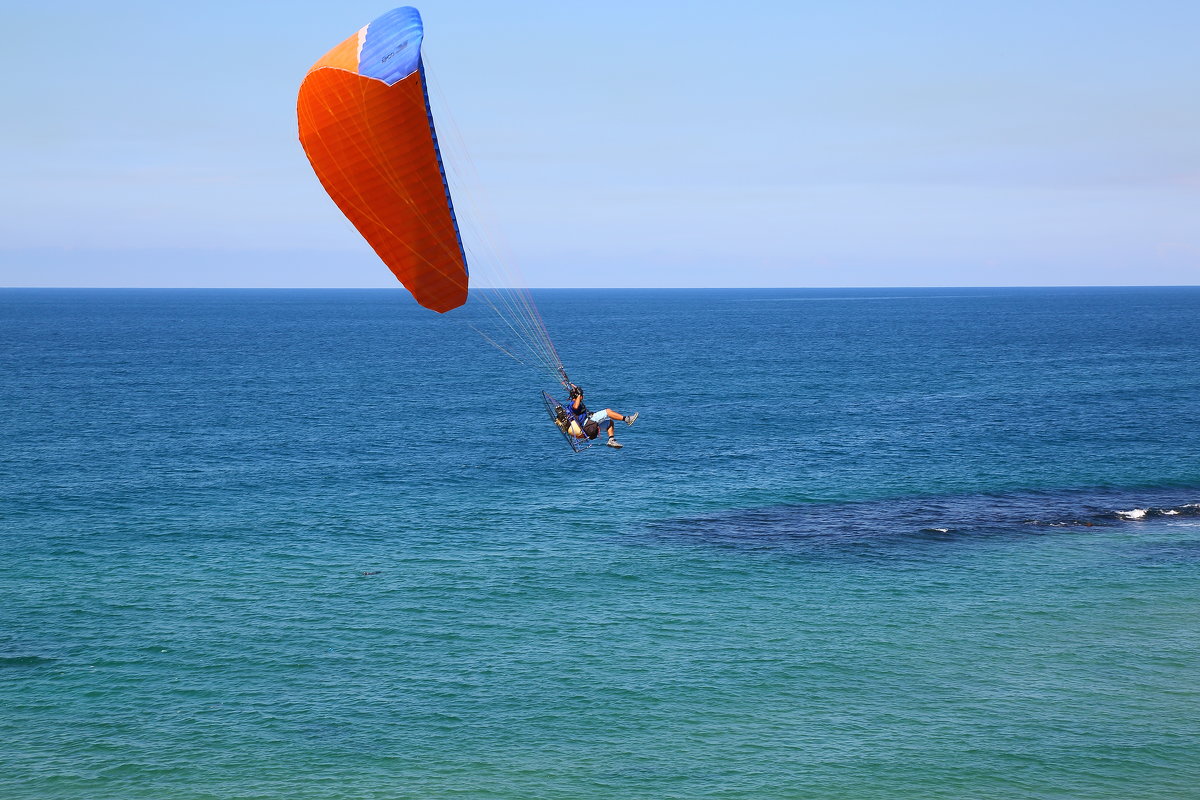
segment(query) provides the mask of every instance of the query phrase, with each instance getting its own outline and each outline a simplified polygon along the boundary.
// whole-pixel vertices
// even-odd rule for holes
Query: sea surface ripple
[[[0,687],[0,797],[18,800],[316,798],[629,798],[1200,798],[1200,369],[1200,289],[878,290],[542,291],[535,296],[568,366],[593,407],[642,412],[636,427],[617,430],[626,448],[572,454],[544,417],[538,393],[554,383],[504,358],[460,320],[419,310],[399,291],[0,290]]]

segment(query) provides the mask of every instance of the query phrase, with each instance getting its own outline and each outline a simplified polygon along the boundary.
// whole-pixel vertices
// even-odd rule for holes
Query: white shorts
[[[590,414],[588,418],[591,421],[598,423],[598,424],[610,419],[608,415],[607,409]]]

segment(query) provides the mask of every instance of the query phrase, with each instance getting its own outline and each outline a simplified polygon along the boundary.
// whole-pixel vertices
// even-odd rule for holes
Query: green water
[[[445,338],[418,309],[395,304],[395,293],[0,293],[4,367],[0,404],[17,409],[0,462],[0,796],[14,799],[308,798],[1200,798],[1200,475],[1195,454],[1196,372],[1189,369],[1200,292],[993,293],[963,298],[917,292],[908,298],[769,302],[779,295],[559,293],[540,298],[549,324],[622,331],[631,390],[581,357],[580,381],[643,418],[622,436],[627,448],[572,454],[541,418],[539,388],[476,342]],[[463,438],[462,418],[501,417]],[[780,379],[807,388],[780,407]],[[1062,399],[1066,374],[1078,402]]]

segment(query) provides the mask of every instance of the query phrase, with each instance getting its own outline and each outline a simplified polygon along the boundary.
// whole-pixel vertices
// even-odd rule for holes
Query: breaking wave
[[[981,535],[1049,533],[1058,529],[1112,528],[1159,519],[1200,518],[1200,488],[1163,490],[1069,490],[839,502],[813,502],[724,511],[652,522],[647,524],[649,535],[731,547],[774,548],[804,543],[809,547],[869,547],[903,539],[953,540]]]

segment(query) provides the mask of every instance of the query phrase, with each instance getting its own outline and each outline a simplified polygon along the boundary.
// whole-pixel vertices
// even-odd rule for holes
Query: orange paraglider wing
[[[406,7],[386,13],[331,50],[309,70],[300,88],[297,107],[300,141],[317,176],[332,199],[421,306],[443,313],[467,301],[468,268],[441,159],[429,104],[420,52],[423,30],[417,10]]]

